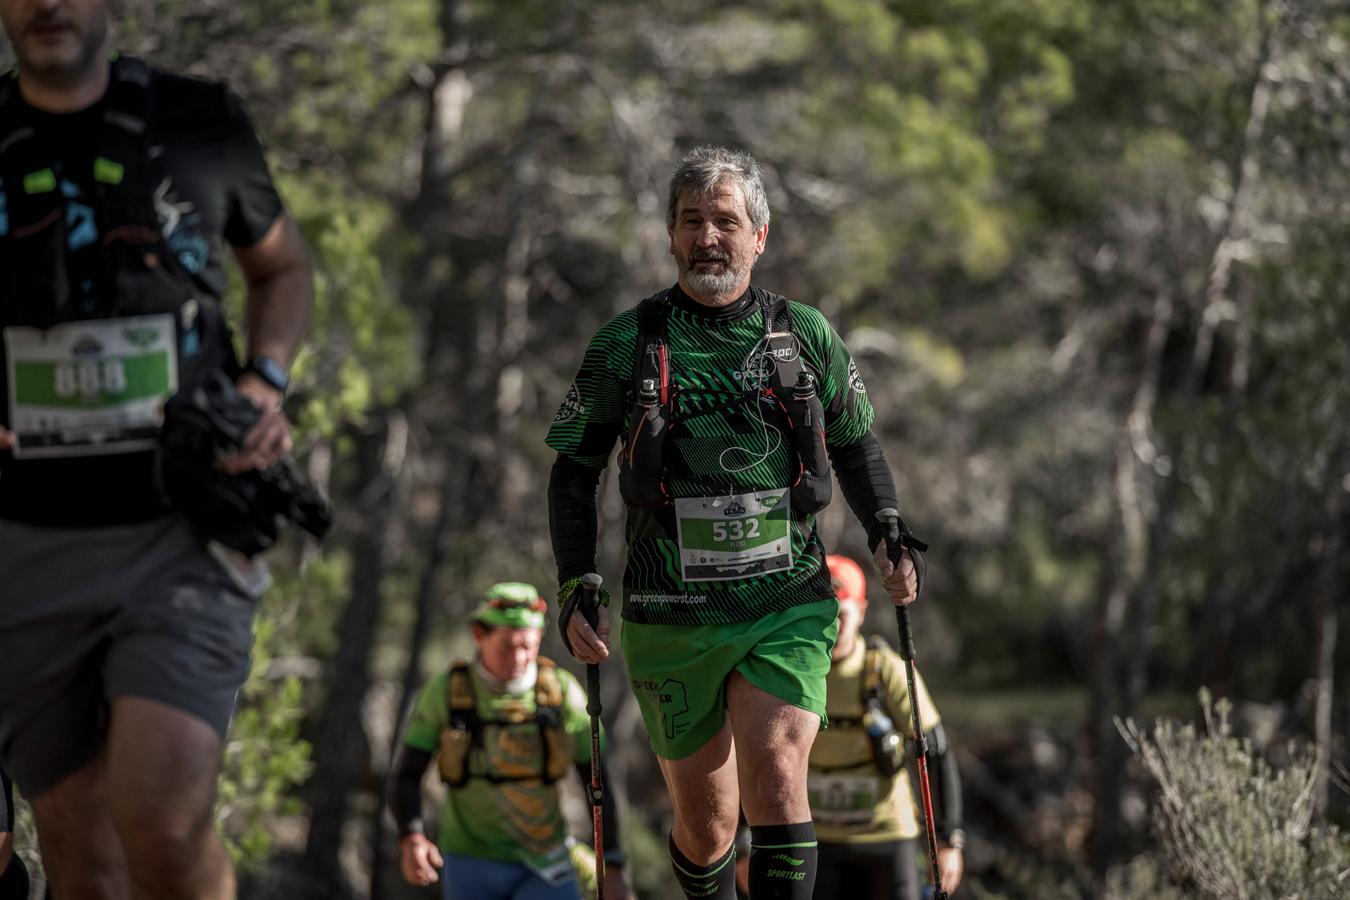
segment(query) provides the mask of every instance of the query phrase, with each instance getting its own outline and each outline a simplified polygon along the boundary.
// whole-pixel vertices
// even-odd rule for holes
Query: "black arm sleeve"
[[[620,831],[618,826],[617,807],[613,790],[605,789],[602,805],[602,821],[604,848],[604,857],[608,865],[623,865],[623,858],[619,840]],[[588,798],[590,789],[591,777],[590,762],[576,763],[576,769]],[[600,768],[602,784],[608,784],[609,780],[602,760]]]
[[[551,470],[548,487],[549,517],[552,543],[560,584],[594,570],[597,545],[597,516],[596,493],[601,470],[590,468],[559,453]]]
[[[13,832],[15,819],[14,812],[14,805],[11,781],[4,773],[0,771],[0,832]]]
[[[883,538],[883,530],[876,518],[876,512],[885,508],[899,508],[895,483],[878,438],[870,431],[863,439],[854,444],[842,447],[827,448],[841,489],[850,507],[867,532],[869,548],[874,551]]]
[[[954,831],[963,828],[963,808],[960,777],[954,754],[948,744],[943,726],[939,722],[926,736],[929,749],[929,758],[937,795],[934,812],[936,833],[944,839]]]
[[[412,833],[425,833],[422,815],[421,778],[432,759],[432,753],[405,746],[402,750],[389,790],[389,805],[397,826],[400,839]]]

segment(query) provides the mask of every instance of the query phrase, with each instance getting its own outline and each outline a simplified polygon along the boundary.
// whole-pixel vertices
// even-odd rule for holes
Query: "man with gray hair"
[[[877,513],[897,506],[893,479],[871,427],[874,415],[862,381],[842,341],[817,310],[750,285],[753,266],[765,248],[770,216],[760,167],[748,153],[702,146],[685,156],[670,181],[667,224],[679,282],[610,319],[592,338],[546,440],[559,453],[550,478],[550,520],[563,604],[580,590],[580,577],[596,568],[596,487],[616,439],[621,439],[619,482],[628,513],[621,641],[644,722],[672,798],[675,816],[669,847],[676,877],[688,897],[734,898],[734,839],[741,805],[752,830],[751,896],[810,898],[815,880],[816,843],[806,791],[807,758],[825,710],[825,682],[836,632],[837,606],[814,516],[830,499],[832,464],[846,498],[868,533],[886,589],[897,605],[918,597],[917,554],[889,562]],[[608,596],[603,596],[594,629],[578,615],[560,621],[575,657],[591,665],[609,656]]]

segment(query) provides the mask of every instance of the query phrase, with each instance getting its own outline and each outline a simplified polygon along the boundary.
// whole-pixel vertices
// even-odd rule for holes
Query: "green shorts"
[[[691,755],[720,731],[725,721],[725,682],[730,672],[737,671],[756,687],[780,699],[825,718],[826,685],[837,628],[838,602],[832,599],[803,604],[750,621],[702,626],[622,623],[621,645],[652,746],[659,757],[674,760]]]

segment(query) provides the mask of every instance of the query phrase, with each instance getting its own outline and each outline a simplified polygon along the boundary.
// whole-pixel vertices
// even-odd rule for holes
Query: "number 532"
[[[718,521],[712,522],[712,539],[717,542],[738,541],[757,538],[760,534],[760,524],[758,519]]]

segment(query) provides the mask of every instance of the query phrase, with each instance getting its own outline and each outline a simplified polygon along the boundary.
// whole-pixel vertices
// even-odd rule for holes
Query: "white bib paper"
[[[719,497],[677,498],[675,504],[682,577],[684,581],[711,581],[739,579],[790,569],[792,564],[789,490],[785,488]]]
[[[7,371],[9,420],[16,439],[15,458],[43,458],[114,454],[153,448],[157,443],[164,401],[179,388],[174,316],[162,314],[65,323],[46,330],[16,326],[3,329]]]

